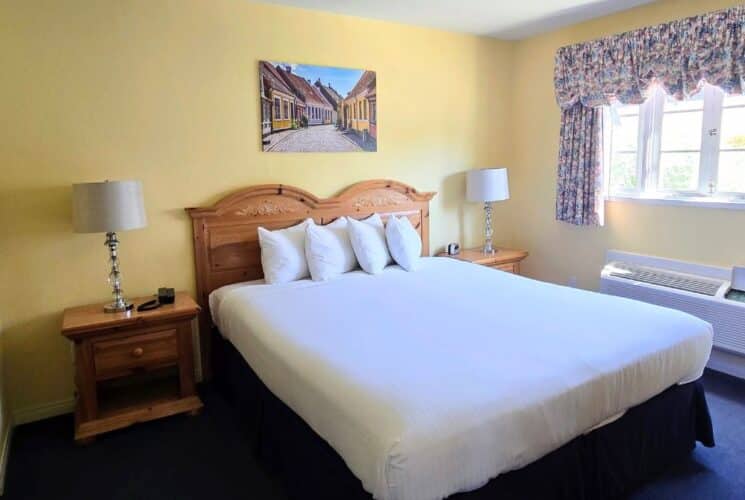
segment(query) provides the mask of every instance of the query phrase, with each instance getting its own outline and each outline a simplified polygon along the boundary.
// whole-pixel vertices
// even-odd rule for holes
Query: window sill
[[[658,197],[647,197],[627,196],[618,194],[606,196],[606,201],[617,202],[625,202],[638,203],[652,205],[661,205],[720,209],[745,210],[745,200],[712,199],[691,197],[692,198]]]

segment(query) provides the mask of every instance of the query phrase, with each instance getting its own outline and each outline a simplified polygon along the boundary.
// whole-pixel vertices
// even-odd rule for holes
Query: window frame
[[[745,101],[744,103],[725,107],[722,105],[719,109],[719,114],[718,131],[717,135],[718,139],[718,149],[717,154],[719,155],[722,151],[729,152],[739,151],[745,153],[745,146],[738,148],[722,148],[721,143],[721,121],[724,113],[724,109],[745,108]],[[720,194],[740,200],[740,202],[745,203],[745,193],[741,192],[736,192],[716,191]],[[717,157],[717,175],[718,173],[719,161],[719,157]],[[716,180],[718,186],[718,177]]]
[[[736,208],[745,209],[745,192],[727,192],[718,190],[719,155],[721,151],[745,151],[745,147],[741,148],[721,148],[721,122],[724,109],[745,107],[745,103],[724,107],[724,93],[716,87],[705,84],[701,89],[703,101],[700,150],[691,152],[699,152],[698,181],[695,188],[691,190],[662,189],[660,171],[660,160],[663,152],[661,148],[663,129],[664,107],[667,96],[659,86],[651,90],[650,97],[638,107],[637,145],[636,154],[636,186],[626,189],[611,188],[611,162],[613,153],[628,154],[634,151],[613,151],[613,113],[619,111],[611,109],[617,104],[604,107],[602,116],[603,128],[603,153],[604,193],[606,198],[612,200],[638,200],[683,205],[710,206],[720,208]],[[689,150],[673,150],[666,153],[687,152]]]
[[[281,101],[280,97],[274,97],[274,104],[273,111],[274,113],[273,120],[281,120]]]

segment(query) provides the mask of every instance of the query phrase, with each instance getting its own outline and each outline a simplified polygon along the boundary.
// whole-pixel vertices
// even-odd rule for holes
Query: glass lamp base
[[[115,302],[108,304],[104,306],[104,312],[109,313],[123,312],[128,311],[133,309],[133,304],[125,301],[121,304],[118,304]]]

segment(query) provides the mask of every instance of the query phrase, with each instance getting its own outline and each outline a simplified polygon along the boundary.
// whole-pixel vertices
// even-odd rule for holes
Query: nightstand
[[[452,258],[497,269],[516,274],[520,274],[520,262],[529,255],[527,251],[503,248],[497,248],[495,253],[491,254],[484,254],[481,248],[464,249],[457,255],[449,255],[445,252],[437,254],[437,256]]]
[[[174,304],[164,305],[155,310],[139,312],[104,313],[102,304],[65,309],[61,334],[74,342],[76,395],[75,440],[81,442],[91,441],[96,435],[137,423],[185,412],[196,414],[203,406],[195,390],[192,338],[192,321],[201,309],[187,293],[177,292]],[[132,301],[136,306],[153,298],[146,296]]]

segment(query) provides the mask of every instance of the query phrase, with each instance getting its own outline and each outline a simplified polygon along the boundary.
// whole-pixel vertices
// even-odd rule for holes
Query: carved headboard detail
[[[308,218],[313,218],[317,224],[326,224],[344,215],[361,219],[377,212],[385,219],[391,215],[406,215],[421,235],[423,255],[429,255],[429,202],[436,193],[430,192],[421,193],[412,187],[394,180],[369,180],[352,185],[334,197],[321,199],[299,188],[281,184],[261,185],[244,188],[224,197],[211,207],[186,208],[192,219],[197,287],[197,300],[201,307],[200,330],[203,375],[209,376],[209,336],[211,324],[208,297],[212,291],[227,284],[263,278],[257,228],[280,229],[294,225]]]

